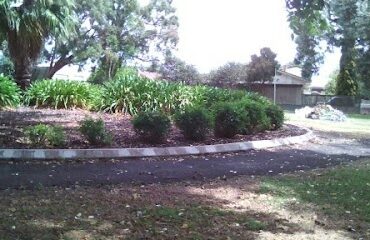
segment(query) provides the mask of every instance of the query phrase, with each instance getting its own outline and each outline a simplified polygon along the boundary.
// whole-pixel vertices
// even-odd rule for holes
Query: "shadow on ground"
[[[240,177],[227,180],[220,180],[204,183],[184,183],[158,184],[143,186],[122,185],[101,187],[45,188],[33,191],[23,190],[12,190],[2,191],[0,198],[0,234],[3,239],[309,239],[349,239],[354,236],[344,231],[340,224],[334,224],[329,221],[325,222],[325,227],[315,224],[316,213],[308,210],[302,210],[298,213],[285,209],[276,208],[273,202],[274,198],[268,194],[261,194],[259,188],[259,181],[245,177]]]

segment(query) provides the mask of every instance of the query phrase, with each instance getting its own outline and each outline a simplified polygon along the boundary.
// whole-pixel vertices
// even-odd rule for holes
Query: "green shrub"
[[[270,120],[267,116],[265,110],[266,107],[264,102],[258,102],[248,99],[244,99],[238,103],[245,113],[249,118],[249,121],[244,125],[244,129],[245,133],[254,133],[258,132],[263,131],[270,128],[271,125]]]
[[[194,95],[193,88],[180,83],[178,84],[170,83],[163,81],[146,79],[141,77],[136,73],[132,71],[119,71],[114,79],[104,84],[102,91],[104,97],[101,102],[100,109],[109,112],[120,112],[127,113],[131,115],[135,115],[140,112],[151,111],[160,111],[169,113],[173,113],[180,109],[182,109],[194,102]]]
[[[139,112],[152,111],[160,111],[172,114],[176,112],[181,111],[190,106],[200,106],[208,108],[220,102],[237,101],[249,96],[246,91],[222,89],[213,87],[203,86],[190,86],[179,83],[172,83],[164,81],[147,79],[139,76],[136,71],[129,71],[126,69],[120,69],[117,73],[114,79],[105,83],[102,90],[103,97],[100,102],[99,109],[110,112],[120,112],[127,113],[131,115],[135,115]]]
[[[65,135],[63,130],[62,127],[58,126],[54,126],[54,127],[43,124],[39,124],[34,126],[28,127],[26,128],[25,133],[27,138],[31,143],[32,145],[37,146],[58,146],[56,147],[63,146],[65,143]]]
[[[72,108],[89,108],[92,100],[94,96],[97,92],[99,88],[92,88],[90,84],[82,82],[75,81],[61,80],[40,80],[33,83],[27,91],[25,97],[25,103],[31,106],[42,107],[65,108],[65,109]]]
[[[215,112],[215,119],[214,132],[217,137],[231,138],[243,130],[245,123],[248,119],[246,114],[241,109],[239,104],[235,103],[225,103],[217,105]]]
[[[19,105],[21,101],[20,89],[19,88],[16,84],[11,78],[3,76],[0,75],[0,109],[3,107],[13,107]]]
[[[275,130],[281,128],[284,122],[284,112],[281,107],[278,106],[273,104],[269,104],[265,109],[266,114],[269,119],[270,125],[270,129]]]
[[[110,145],[112,142],[112,136],[106,130],[104,122],[102,119],[95,120],[91,118],[87,118],[80,122],[80,131],[90,144],[99,146],[102,145]]]
[[[180,129],[182,133],[186,139],[195,141],[204,140],[209,132],[211,128],[211,118],[205,109],[200,107],[188,107],[185,111],[181,113],[177,113],[175,116],[175,120],[176,124]]]
[[[135,130],[138,135],[144,140],[151,143],[158,143],[163,141],[166,137],[171,127],[171,123],[168,117],[163,113],[156,111],[151,111],[147,112],[142,112],[135,116],[132,122]]]

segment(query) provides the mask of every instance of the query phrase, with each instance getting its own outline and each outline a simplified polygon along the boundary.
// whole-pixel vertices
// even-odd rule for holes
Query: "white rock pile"
[[[338,122],[343,122],[347,120],[347,118],[343,112],[333,108],[332,106],[328,105],[321,104],[314,107],[307,107],[307,106],[301,109],[297,109],[295,112],[296,115],[301,117],[304,118],[316,119],[333,121]]]

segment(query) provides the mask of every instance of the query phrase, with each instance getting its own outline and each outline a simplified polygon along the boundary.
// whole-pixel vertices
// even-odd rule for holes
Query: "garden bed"
[[[102,118],[105,122],[107,130],[113,135],[113,141],[112,145],[104,147],[113,148],[154,147],[187,146],[192,146],[207,145],[247,141],[264,140],[301,135],[307,131],[292,125],[284,125],[280,130],[263,132],[252,135],[238,135],[231,139],[223,139],[217,138],[211,135],[205,140],[201,142],[194,142],[186,140],[181,133],[180,130],[173,126],[167,139],[164,143],[154,145],[143,142],[135,133],[131,123],[131,117],[127,115],[119,114],[96,113],[83,110],[63,110],[45,109],[19,108],[14,110],[0,111],[0,148],[38,148],[27,143],[23,132],[26,127],[41,123],[61,126],[66,131],[67,141],[65,148],[96,148],[102,146],[91,146],[83,137],[79,131],[79,124],[85,117]]]

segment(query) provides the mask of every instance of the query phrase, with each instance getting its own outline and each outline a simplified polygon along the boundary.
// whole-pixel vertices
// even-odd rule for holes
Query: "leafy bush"
[[[64,109],[73,108],[89,108],[92,100],[98,89],[91,87],[91,85],[87,83],[75,81],[61,80],[39,80],[32,84],[26,93],[25,98],[25,104],[38,107],[43,107],[66,108]]]
[[[95,145],[110,145],[112,142],[112,137],[106,130],[104,122],[102,119],[95,120],[91,118],[85,118],[80,124],[80,131],[88,141],[90,144]]]
[[[182,83],[173,83],[157,80],[151,80],[141,77],[134,71],[128,71],[124,69],[118,72],[113,80],[105,83],[102,90],[102,94],[104,97],[99,104],[98,109],[110,112],[120,112],[127,113],[131,115],[135,115],[139,112],[148,111],[160,111],[168,113],[173,113],[184,110],[187,106],[200,106],[208,108],[220,102],[236,101],[248,96],[246,91],[229,90],[205,86],[188,86]]]
[[[144,140],[148,142],[154,143],[158,143],[163,141],[168,133],[171,127],[171,123],[168,117],[163,113],[156,111],[149,111],[147,112],[142,112],[135,116],[132,122],[135,130],[138,135]]]
[[[16,84],[11,78],[3,76],[0,75],[0,108],[5,107],[10,107],[19,105],[21,100],[20,91],[20,90]]]
[[[284,113],[282,109],[278,106],[273,104],[269,104],[265,109],[266,114],[269,119],[270,125],[270,129],[275,130],[281,128],[284,122]]]
[[[231,138],[240,132],[241,132],[245,125],[248,120],[248,117],[241,109],[239,104],[235,103],[225,103],[217,105],[215,112],[215,122],[214,131],[216,136],[219,137]]]
[[[65,142],[65,135],[63,129],[59,126],[54,126],[54,127],[43,124],[40,124],[26,128],[25,133],[27,138],[31,143],[32,145],[37,146],[63,146]]]
[[[127,113],[131,115],[135,115],[139,112],[152,111],[174,112],[185,107],[193,102],[193,98],[192,88],[183,84],[174,84],[163,81],[151,80],[140,77],[137,73],[130,71],[120,71],[112,81],[105,83],[102,92],[104,97],[101,102],[100,107],[101,110],[112,112],[120,112]]]
[[[270,124],[270,120],[267,116],[265,111],[266,105],[266,103],[262,102],[258,102],[248,99],[244,99],[238,103],[245,113],[249,117],[249,121],[244,125],[244,129],[245,133],[253,133],[262,131],[270,128],[271,122]]]
[[[181,113],[176,114],[175,117],[176,124],[180,129],[182,133],[186,139],[195,141],[204,140],[209,132],[211,128],[211,119],[209,115],[205,109],[200,107],[191,107],[186,109]]]

